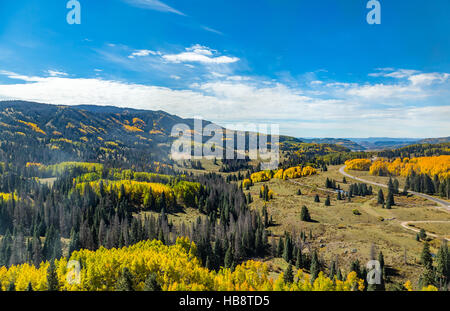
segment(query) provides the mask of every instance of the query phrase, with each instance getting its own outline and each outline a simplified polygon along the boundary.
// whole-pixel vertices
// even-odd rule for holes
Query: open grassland
[[[335,179],[343,190],[347,190],[352,181],[347,178],[347,184],[342,182],[343,176],[338,172],[339,166],[330,166],[327,172],[321,172],[317,175],[294,180],[286,180],[274,179],[264,183],[258,183],[253,186],[249,190],[253,199],[252,208],[261,210],[265,204],[275,224],[269,229],[275,237],[283,236],[284,232],[298,233],[304,231],[309,235],[310,230],[314,237],[312,247],[320,249],[321,256],[328,263],[337,256],[342,269],[347,270],[352,260],[359,259],[361,263],[366,263],[369,259],[372,244],[379,250],[383,251],[387,265],[399,269],[391,274],[394,280],[403,281],[407,279],[416,282],[421,269],[418,263],[423,244],[415,240],[416,233],[407,230],[400,225],[402,221],[427,220],[450,220],[450,213],[436,209],[433,203],[423,198],[412,196],[395,196],[396,205],[390,210],[384,209],[377,203],[377,197],[378,187],[373,186],[373,195],[364,197],[353,197],[350,202],[346,200],[337,201],[337,194],[330,189],[324,191],[326,178]],[[265,203],[259,196],[260,189],[263,184],[267,185],[275,194],[273,199]],[[304,222],[300,220],[301,209],[303,205],[307,206],[314,222]],[[269,261],[275,272],[282,268],[278,259]],[[331,206],[325,206],[324,201],[330,194]],[[314,197],[317,193],[320,198],[320,203],[314,203]],[[439,245],[437,240],[432,246],[432,251],[437,252],[435,246]],[[358,210],[362,215],[354,215],[353,209]],[[299,187],[303,195],[296,195]],[[445,233],[445,228],[443,225],[440,232]],[[386,197],[387,190],[383,189]]]
[[[387,185],[390,178],[390,177],[388,176],[376,176],[370,175],[369,171],[365,171],[347,170],[347,174],[348,173],[353,176],[370,181],[378,183]],[[406,180],[406,177],[400,176],[393,176],[395,177],[391,177],[394,181],[394,179],[397,179],[399,183],[399,189],[401,192],[404,188]],[[429,195],[431,196],[439,199],[443,199],[443,198],[436,195]],[[346,178],[350,181],[352,179],[348,178]]]
[[[446,223],[412,223],[408,226],[418,229],[423,229],[427,232],[448,238],[450,238],[450,222]]]

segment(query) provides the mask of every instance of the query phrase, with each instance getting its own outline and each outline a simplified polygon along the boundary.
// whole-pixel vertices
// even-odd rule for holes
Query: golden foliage
[[[244,179],[242,183],[242,187],[245,189],[250,186],[252,185],[252,181],[249,179]]]
[[[271,178],[271,172],[269,171],[262,171],[254,173],[250,176],[250,177],[253,183],[269,181]]]
[[[120,199],[122,194],[120,190],[123,186],[126,195],[129,196],[132,201],[139,205],[144,204],[144,198],[151,192],[153,196],[160,197],[162,193],[164,193],[166,201],[173,204],[175,200],[175,192],[171,187],[160,183],[141,182],[132,180],[120,180],[116,181],[104,180],[97,180],[95,181],[79,183],[75,187],[83,193],[85,193],[88,184],[98,195],[100,192],[100,185],[103,184],[103,191],[110,193],[115,192]]]
[[[296,167],[292,167],[285,170],[281,169],[276,172],[274,176],[274,178],[283,179],[293,179],[298,178],[305,177],[317,174],[317,170],[310,166],[301,167],[303,166],[298,166]]]
[[[158,282],[164,291],[355,291],[364,289],[364,282],[353,272],[347,276],[346,281],[331,280],[321,272],[312,285],[309,276],[300,269],[297,273],[297,281],[285,284],[282,273],[275,282],[269,276],[269,272],[265,263],[250,260],[237,266],[234,271],[222,268],[218,272],[209,270],[201,266],[200,262],[196,255],[197,249],[195,244],[190,242],[187,238],[178,238],[175,245],[167,246],[158,240],[148,241],[143,241],[131,246],[118,249],[109,249],[101,248],[96,251],[82,250],[73,252],[69,259],[65,258],[55,261],[56,272],[58,277],[60,290],[69,291],[111,291],[116,289],[118,277],[125,267],[134,275],[133,286],[135,290],[143,290],[145,281],[150,274],[155,274]],[[47,272],[49,264],[45,262],[38,268],[28,264],[13,266],[8,269],[4,267],[0,268],[0,281],[4,290],[10,283],[14,283],[17,290],[25,291],[30,281],[34,290],[41,291],[47,290]],[[72,273],[66,266],[71,259],[82,263],[79,283],[68,282],[68,275]]]
[[[29,167],[40,167],[43,165],[40,163],[27,162],[26,165],[27,169]]]
[[[0,199],[4,201],[4,202],[8,202],[8,201],[12,200],[13,197],[17,202],[18,198],[16,193],[10,194],[12,193],[0,193]]]
[[[120,145],[117,143],[112,141],[109,141],[105,142],[105,145],[110,146],[117,147]]]
[[[135,126],[131,126],[126,124],[123,124],[124,129],[129,132],[144,132],[143,130]]]
[[[42,135],[46,135],[46,134],[43,130],[39,128],[37,124],[31,122],[21,121],[23,120],[18,120],[18,122],[19,122],[26,125],[30,127],[34,132],[44,134]]]
[[[438,291],[438,287],[437,289],[436,287],[432,285],[428,285],[427,287],[422,288],[422,291]]]
[[[77,167],[83,168],[85,170],[89,172],[95,172],[93,171],[99,172],[103,170],[103,165],[98,163],[76,162],[63,162],[53,165],[46,166],[42,165],[40,168],[51,174],[52,176],[56,176],[62,173],[67,170]]]
[[[348,170],[367,171],[370,169],[371,165],[371,160],[369,159],[354,159],[352,160],[348,160],[345,162],[345,166],[346,164]]]
[[[404,158],[397,158],[391,162],[385,159],[380,159],[374,162],[370,168],[370,175],[385,176],[389,175],[396,176],[402,176],[404,177],[409,176],[414,172],[417,174],[426,174],[430,176],[436,175],[441,179],[446,179],[450,177],[450,155],[443,155],[432,157]]]

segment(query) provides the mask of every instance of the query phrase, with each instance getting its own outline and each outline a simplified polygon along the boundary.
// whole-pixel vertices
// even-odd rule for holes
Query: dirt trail
[[[408,193],[424,198],[438,204],[438,206],[434,206],[435,208],[443,210],[450,213],[450,202],[433,197],[425,194],[412,191],[408,191]],[[339,173],[345,176],[358,181],[373,185],[380,187],[387,188],[387,185],[382,184],[359,178],[355,176],[351,175],[345,171],[346,166],[345,165],[339,169]],[[400,223],[401,226],[406,229],[412,231],[417,232],[421,231],[419,229],[410,227],[409,224],[418,223],[450,223],[450,221],[425,221],[419,220],[417,221],[405,221]],[[450,242],[450,239],[445,237],[439,236],[432,233],[426,232],[428,236],[431,236],[437,238],[445,239]]]

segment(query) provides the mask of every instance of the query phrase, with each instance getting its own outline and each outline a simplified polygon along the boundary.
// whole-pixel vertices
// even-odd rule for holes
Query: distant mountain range
[[[339,138],[301,138],[299,139],[306,143],[328,144],[333,144],[342,146],[348,148],[353,151],[362,151],[366,148],[353,141],[349,139]]]
[[[126,162],[131,158],[137,163],[142,164],[168,160],[171,144],[174,139],[171,135],[172,128],[177,124],[185,124],[194,130],[194,119],[186,119],[161,111],[154,111],[89,105],[75,106],[61,106],[21,101],[2,101],[0,105],[0,161],[43,162],[48,163],[74,160],[95,161],[99,160],[121,162]],[[390,149],[418,143],[436,143],[449,142],[450,138],[413,139],[409,138],[317,138],[300,139],[287,136],[280,136],[280,141],[286,146],[294,146],[300,142],[326,144],[333,144],[344,147],[354,151]],[[204,126],[212,122],[202,121]],[[204,137],[205,142],[209,137]],[[242,131],[237,134],[242,135]]]
[[[441,143],[450,142],[450,137],[436,138],[428,138],[424,139],[420,138],[400,138],[378,137],[371,137],[367,138],[300,138],[303,142],[318,143],[322,143],[335,144],[347,147],[353,151],[377,151],[375,150],[394,149],[404,147],[409,145],[418,144],[436,144]]]
[[[169,157],[172,143],[175,138],[171,136],[174,126],[180,124],[187,125],[193,132],[194,128],[194,119],[186,119],[161,111],[140,110],[107,106],[82,105],[78,106],[61,106],[21,101],[2,101],[0,105],[0,161],[39,162],[48,163],[66,161],[100,161],[129,162],[131,157],[135,163],[170,162]],[[280,142],[287,144],[301,143],[298,139],[286,136],[280,136]],[[213,122],[203,121],[203,127]],[[203,141],[207,141],[211,136],[204,136]],[[235,132],[243,136],[244,132]]]

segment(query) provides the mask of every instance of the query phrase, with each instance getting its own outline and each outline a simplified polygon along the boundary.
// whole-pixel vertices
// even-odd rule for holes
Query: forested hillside
[[[435,192],[448,188],[448,145],[419,145],[381,153],[353,152],[345,146],[328,143],[307,143],[291,137],[280,136],[281,163],[277,169],[261,171],[258,160],[241,159],[176,162],[170,159],[171,131],[174,124],[185,123],[193,128],[193,120],[187,120],[162,112],[91,106],[67,107],[24,102],[0,102],[0,289],[9,290],[304,290],[383,290],[391,276],[383,273],[383,283],[372,287],[366,282],[367,270],[355,257],[349,269],[339,266],[337,256],[328,265],[323,254],[324,245],[312,229],[293,230],[285,223],[293,221],[302,226],[317,224],[320,235],[324,225],[313,218],[306,205],[296,205],[291,202],[299,197],[319,204],[324,190],[312,181],[327,177],[325,208],[335,204],[329,193],[336,194],[340,203],[373,196],[372,188],[328,179],[328,167],[346,163],[353,169],[370,171],[377,164],[379,174],[408,176],[415,186],[415,175],[433,178]],[[67,264],[70,259],[82,262],[81,282],[74,285],[67,281]],[[436,289],[448,276],[448,262],[443,271],[435,272],[434,278],[415,287]],[[279,218],[280,211],[272,208],[278,204],[301,215],[296,218]],[[281,194],[271,186],[280,186],[287,189],[298,183],[307,183],[291,193]],[[282,260],[286,266],[268,269],[264,262]],[[394,285],[400,291],[414,288],[409,283]],[[355,207],[350,217],[362,215]],[[442,257],[448,253],[446,246],[442,245]],[[374,156],[379,156],[378,162],[371,163]],[[432,158],[416,158],[412,156],[427,156]],[[348,194],[340,187],[350,188]]]

